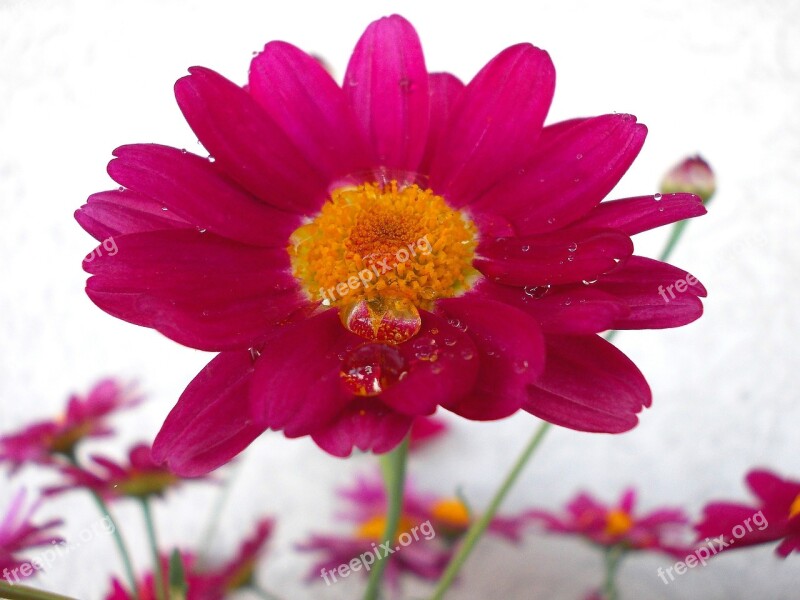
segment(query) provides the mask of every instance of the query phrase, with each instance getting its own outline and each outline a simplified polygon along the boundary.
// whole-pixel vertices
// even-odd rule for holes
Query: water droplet
[[[662,206],[658,208],[659,212],[664,212],[664,210],[665,210],[663,206]]]
[[[346,355],[343,360],[340,371],[341,380],[348,391],[359,396],[374,396],[381,393],[403,378],[408,371],[406,362],[401,353],[394,347],[381,344],[365,344]]]
[[[583,155],[579,153],[579,154],[576,155],[576,159],[579,160],[581,160],[583,157]]]
[[[437,361],[439,352],[436,344],[436,340],[432,338],[420,338],[413,341],[411,347],[414,352],[415,357],[420,360],[431,362]]]
[[[430,365],[430,369],[432,373],[437,375],[441,373],[444,369],[443,365],[439,362],[435,362]]]
[[[202,234],[203,234],[207,232],[207,229],[205,228],[197,227],[197,231]]]
[[[349,86],[354,87],[358,85],[358,81],[355,79],[351,77],[352,78],[349,78],[347,82]]]
[[[433,335],[437,335],[439,332],[440,331],[436,328],[431,328],[430,333]],[[435,341],[434,342],[435,344]]]
[[[471,348],[466,348],[462,350],[461,355],[462,359],[466,360],[470,360],[475,357],[474,356],[474,352]]]
[[[521,248],[522,252],[527,252],[530,250],[530,246],[528,245],[523,245]]]
[[[547,223],[551,225],[555,222],[555,218],[554,217],[550,217],[549,219],[548,217]]]
[[[168,207],[162,207],[162,211],[168,211]]]
[[[571,243],[567,248],[569,252],[574,252],[577,250],[578,246],[579,245],[575,242]]]
[[[408,299],[401,297],[378,297],[370,299],[362,299],[342,308],[340,312],[340,319],[343,325],[350,331],[370,341],[398,344],[407,341],[417,334],[421,326],[421,318],[415,305]]]
[[[551,286],[549,285],[542,286],[527,286],[523,288],[525,295],[535,299],[539,299],[544,297],[549,291]]]
[[[207,158],[210,163],[213,163],[217,160],[211,155],[210,154]]]
[[[569,262],[573,262],[575,260],[575,256],[574,255],[571,255],[567,256],[567,261]]]
[[[597,282],[599,280],[595,279],[591,279],[587,280],[583,280],[582,283],[585,285],[591,285]]]
[[[119,186],[118,189],[119,192],[123,192],[125,188],[123,186]]]
[[[660,201],[662,198],[662,194],[660,193],[656,193],[655,195],[654,193],[653,199],[656,201]]]
[[[529,366],[529,362],[526,360],[515,360],[512,364],[513,369],[517,374],[521,374],[528,370]]]
[[[455,345],[456,345],[457,341],[455,338],[449,337],[445,337],[444,340],[444,344],[451,347]]]
[[[448,319],[448,324],[455,328],[460,329],[461,327],[461,321],[455,318],[450,318],[452,319]]]
[[[184,148],[182,148],[181,151],[182,154],[186,154],[189,152]],[[199,139],[198,142],[199,144]]]
[[[570,306],[572,303],[572,299],[569,297],[568,297],[564,300],[563,305],[566,306]]]

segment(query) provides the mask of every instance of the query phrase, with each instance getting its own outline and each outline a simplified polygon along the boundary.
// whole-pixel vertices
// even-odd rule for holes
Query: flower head
[[[29,570],[33,564],[19,554],[33,548],[46,546],[61,542],[61,538],[54,536],[51,530],[61,525],[61,520],[53,519],[40,524],[35,524],[32,520],[41,503],[37,501],[26,507],[26,492],[21,490],[13,497],[10,505],[0,520],[0,576],[9,583],[18,583],[21,577],[31,576],[30,572],[26,575],[26,570],[20,570],[21,566],[28,564]]]
[[[109,435],[112,431],[106,420],[112,413],[135,404],[139,400],[131,392],[130,387],[126,387],[112,379],[105,379],[96,384],[85,398],[74,394],[68,401],[66,412],[62,418],[37,422],[17,433],[0,437],[0,463],[9,464],[14,471],[26,464],[57,465],[63,463],[58,458],[73,456],[76,446],[84,439]]]
[[[622,432],[632,428],[652,397],[642,374],[626,356],[596,334],[605,330],[676,327],[701,316],[702,284],[668,304],[659,297],[658,286],[686,277],[684,270],[633,254],[631,235],[706,212],[698,198],[690,194],[644,196],[601,203],[637,156],[647,131],[632,115],[614,114],[543,125],[554,91],[555,71],[547,53],[527,43],[500,52],[466,85],[449,73],[428,73],[417,32],[397,14],[370,24],[356,45],[340,86],[313,57],[286,42],[271,42],[252,60],[247,87],[238,86],[208,68],[195,67],[175,85],[177,104],[211,157],[149,143],[119,147],[107,169],[121,190],[97,193],[75,215],[80,224],[98,240],[113,238],[116,250],[85,262],[88,295],[102,309],[122,319],[154,329],[187,346],[219,353],[183,393],[154,443],[154,456],[182,474],[202,474],[228,461],[266,429],[283,431],[287,437],[308,436],[333,456],[348,456],[354,448],[383,454],[398,445],[416,419],[441,407],[472,420],[500,419],[521,409],[556,424],[585,431]]]
[[[120,464],[108,458],[95,455],[90,458],[94,464],[90,469],[77,466],[65,466],[60,469],[67,480],[67,483],[46,489],[48,496],[75,489],[89,489],[106,498],[112,499],[123,497],[141,498],[163,495],[166,490],[180,484],[182,478],[170,471],[164,466],[153,461],[150,446],[143,444],[138,444],[129,451],[129,460],[127,464]]]
[[[695,194],[706,204],[716,192],[716,180],[715,175],[710,166],[699,154],[685,159],[673,167],[663,178],[660,189],[664,193],[688,193]]]
[[[691,547],[683,539],[688,531],[688,518],[681,509],[662,508],[643,515],[635,514],[636,495],[634,489],[627,489],[616,505],[607,505],[583,492],[567,503],[565,515],[556,515],[543,511],[535,510],[528,513],[528,518],[544,525],[545,529],[556,533],[578,535],[597,545],[607,547],[619,546],[626,550],[648,550],[664,552],[680,558],[684,558]]]
[[[749,472],[746,477],[746,483],[757,499],[756,505],[728,502],[714,502],[705,506],[702,521],[695,526],[699,542],[705,538],[720,539],[721,543],[717,544],[717,550],[727,550],[781,541],[776,550],[777,554],[785,558],[791,553],[800,550],[800,481],[784,478],[773,472],[763,469],[756,469]]]
[[[324,557],[309,572],[310,582],[321,576],[328,584],[331,576],[335,582],[338,567],[360,560],[366,565],[382,559],[391,551],[392,559],[387,566],[387,577],[394,585],[398,584],[400,575],[406,573],[427,580],[438,580],[455,552],[454,545],[463,537],[475,517],[461,499],[421,494],[407,484],[404,494],[400,520],[397,531],[391,540],[385,539],[387,502],[384,488],[378,479],[359,478],[353,487],[340,490],[339,495],[350,503],[350,510],[341,514],[341,518],[352,523],[352,531],[342,535],[314,535],[298,549],[322,553]],[[492,519],[488,532],[513,542],[519,541],[524,522],[521,518],[499,516]],[[369,553],[371,557],[359,559]]]

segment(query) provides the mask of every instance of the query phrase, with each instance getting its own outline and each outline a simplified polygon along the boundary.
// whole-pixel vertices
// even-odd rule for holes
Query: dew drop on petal
[[[168,207],[162,207],[162,209],[160,210],[164,211],[168,211]]]
[[[341,380],[347,390],[358,396],[374,396],[381,393],[402,379],[408,371],[406,362],[401,353],[394,347],[381,344],[366,344],[348,353],[343,359],[340,371]]]
[[[583,155],[579,153],[579,154],[576,155],[576,159],[579,160],[581,160],[583,157]]]
[[[452,346],[456,345],[457,341],[455,338],[451,337],[445,337],[443,341],[446,346],[448,346],[452,347]]]
[[[572,299],[568,297],[568,298],[565,299],[563,303],[564,306],[568,306],[572,304]]]
[[[660,201],[662,198],[662,194],[660,193],[656,193],[655,195],[654,193],[653,199],[656,201]]]
[[[412,338],[419,332],[421,325],[421,318],[419,312],[413,302],[403,297],[378,297],[370,299],[363,299],[343,307],[340,311],[340,320],[345,327],[353,333],[371,341],[395,344],[402,343]]]
[[[525,295],[535,299],[541,299],[549,292],[551,285],[545,285],[543,286],[525,286],[523,289]]]
[[[526,360],[516,360],[512,362],[512,367],[515,373],[521,374],[528,370],[529,366],[529,362]]]
[[[198,232],[202,234],[207,232],[207,230],[206,228],[202,228],[198,226],[197,229]]]
[[[575,258],[573,255],[569,255],[568,257],[567,255],[567,261],[569,262],[573,262]]]
[[[555,218],[554,217],[550,217],[549,219],[548,217],[547,223],[551,225],[555,222]]]
[[[599,280],[595,279],[591,279],[587,280],[583,280],[582,283],[585,285],[591,285],[597,282]]]
[[[528,245],[523,245],[521,248],[522,252],[527,252],[530,250],[530,246]]]
[[[123,192],[125,188],[123,186],[119,186],[118,189],[119,192]]]
[[[462,350],[461,355],[462,359],[466,360],[470,360],[474,358],[474,354],[473,350],[469,348],[466,348]]]
[[[568,251],[570,252],[574,252],[577,250],[578,246],[576,242],[572,242],[568,247]]]

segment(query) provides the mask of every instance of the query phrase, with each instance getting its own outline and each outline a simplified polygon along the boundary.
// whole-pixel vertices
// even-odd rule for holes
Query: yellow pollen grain
[[[476,243],[476,227],[467,217],[449,207],[443,198],[414,184],[402,186],[393,181],[386,184],[371,183],[336,189],[315,218],[292,233],[288,249],[294,274],[311,298],[328,306],[348,305],[365,299],[395,297],[406,298],[419,308],[430,309],[436,298],[456,296],[470,288],[479,274],[472,265]]]
[[[606,521],[605,532],[610,536],[618,536],[626,534],[633,527],[633,521],[630,515],[626,512],[620,509],[610,510],[606,517]]]

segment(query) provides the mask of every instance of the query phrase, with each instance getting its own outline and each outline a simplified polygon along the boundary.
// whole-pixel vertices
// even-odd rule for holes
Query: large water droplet
[[[415,305],[408,299],[401,297],[378,297],[370,299],[363,299],[344,307],[340,311],[340,319],[344,326],[350,331],[370,341],[398,344],[409,340],[419,332],[421,325],[421,317]]]
[[[568,247],[568,251],[570,252],[574,252],[577,250],[578,246],[576,242],[572,242]]]
[[[402,355],[396,348],[381,344],[366,344],[354,350],[345,356],[342,363],[340,373],[341,380],[346,388],[355,395],[362,396],[374,396],[381,393],[402,379],[408,371],[406,362]]]
[[[549,285],[542,286],[525,286],[523,289],[525,295],[535,299],[539,299],[544,297],[549,291],[551,286]]]
[[[662,194],[660,193],[655,193],[653,197],[655,201],[660,201],[662,198]]]

